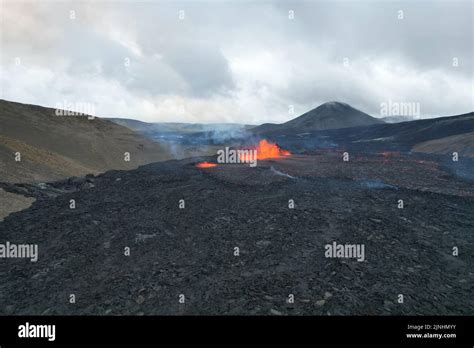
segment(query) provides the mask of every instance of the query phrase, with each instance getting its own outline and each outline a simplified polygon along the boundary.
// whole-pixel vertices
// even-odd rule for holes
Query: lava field
[[[299,155],[260,161],[255,169],[245,164],[222,164],[207,168],[197,168],[196,163],[203,160],[213,162],[216,158],[194,158],[150,164],[131,171],[110,171],[104,174],[39,185],[1,184],[4,190],[36,197],[36,202],[30,208],[10,215],[0,225],[0,232],[4,240],[14,243],[38,243],[39,257],[37,262],[21,259],[5,259],[0,265],[0,314],[44,315],[48,314],[123,315],[179,314],[202,315],[391,315],[395,314],[434,315],[470,315],[474,308],[474,184],[456,178],[433,161],[394,153],[352,156],[345,163],[340,152],[322,151],[310,155]],[[365,248],[365,259],[325,257],[325,246],[335,242],[341,244],[362,244]],[[75,200],[75,209],[70,208],[71,199]],[[458,248],[459,255],[453,255],[453,248]],[[70,302],[71,293],[75,298],[75,304]]]

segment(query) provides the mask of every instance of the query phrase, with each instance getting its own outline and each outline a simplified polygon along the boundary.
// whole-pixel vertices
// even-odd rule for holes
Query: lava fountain
[[[281,149],[277,144],[271,143],[263,138],[258,144],[255,148],[257,151],[257,159],[260,160],[272,158],[278,158],[292,155],[289,151]]]

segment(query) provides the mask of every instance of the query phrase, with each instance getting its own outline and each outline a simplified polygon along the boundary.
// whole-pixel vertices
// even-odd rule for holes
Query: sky
[[[418,106],[421,118],[459,114],[474,111],[473,62],[474,50],[473,1],[173,1],[24,1],[0,0],[1,37],[0,98],[19,102],[91,112],[97,116],[131,118],[149,122],[241,123],[253,124],[285,122],[325,102],[332,101],[345,102],[375,117],[385,116],[382,105],[408,103]]]

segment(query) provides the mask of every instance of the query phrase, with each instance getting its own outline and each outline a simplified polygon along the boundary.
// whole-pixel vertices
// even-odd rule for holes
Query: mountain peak
[[[331,101],[324,103],[319,106],[334,107],[350,107],[350,105],[346,103],[337,101]]]
[[[360,126],[364,126],[383,122],[361,111],[354,108],[346,103],[334,101],[330,101],[321,105],[294,119],[285,123],[284,126],[299,129],[302,131],[341,128]]]
[[[296,118],[282,124],[276,125],[268,125],[256,127],[255,131],[260,132],[273,132],[277,131],[281,133],[290,132],[304,132],[329,129],[333,129],[353,127],[384,123],[384,122],[365,113],[343,102],[332,101],[324,103]]]
[[[346,103],[335,101],[331,101],[324,103],[317,107],[316,109],[329,109],[335,111],[341,110],[345,110],[354,109],[353,107]]]

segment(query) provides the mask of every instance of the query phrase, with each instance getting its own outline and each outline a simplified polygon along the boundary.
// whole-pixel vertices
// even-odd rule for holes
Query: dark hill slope
[[[345,128],[370,125],[383,123],[384,122],[358,110],[345,103],[335,102],[328,102],[294,119],[282,124],[264,124],[251,130],[258,134],[264,133],[277,134],[294,134],[320,130]]]
[[[0,100],[0,162],[6,166],[0,166],[0,182],[28,182],[56,180],[62,178],[101,172],[111,169],[132,169],[143,164],[164,160],[172,158],[162,146],[127,128],[104,119],[98,118],[89,119],[85,116],[56,116],[55,109],[38,106]],[[17,152],[21,152],[21,161],[16,163],[13,156]],[[124,152],[129,152],[131,157],[129,162],[124,161]]]

